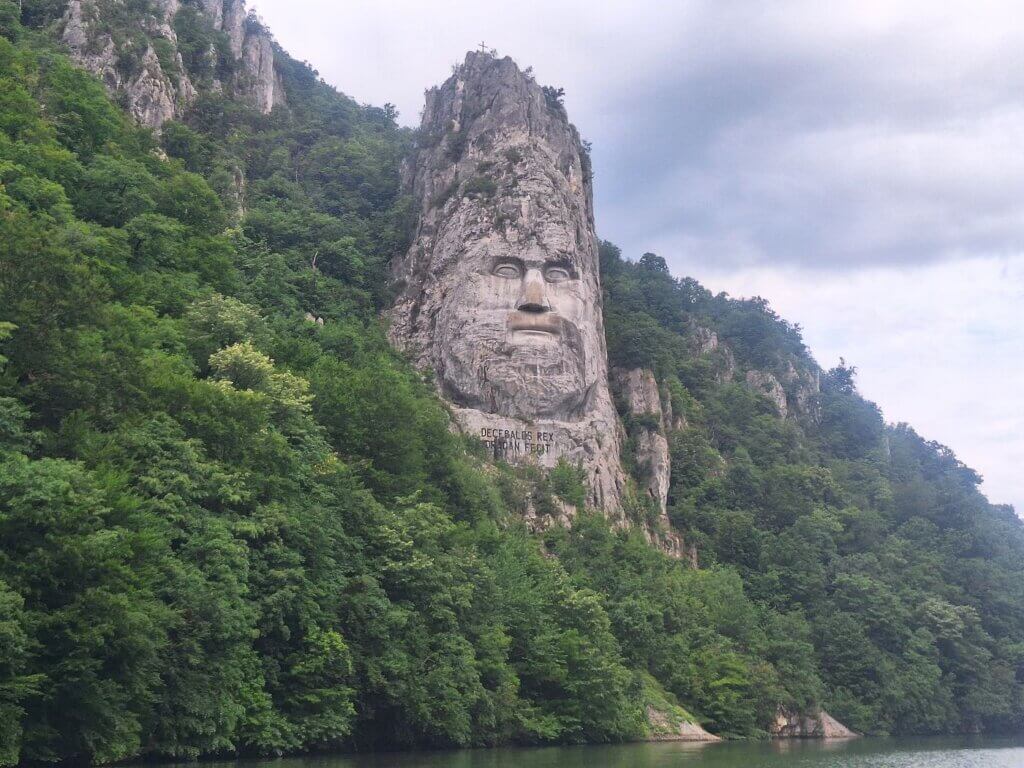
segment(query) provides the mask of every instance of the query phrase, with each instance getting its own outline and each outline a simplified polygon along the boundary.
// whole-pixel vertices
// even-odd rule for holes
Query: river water
[[[734,742],[713,744],[661,743],[528,749],[504,749],[305,757],[253,762],[204,764],[203,768],[380,768],[778,768],[784,766],[788,768],[1024,768],[1024,737],[1012,740],[985,738],[863,739],[830,742],[814,741]]]

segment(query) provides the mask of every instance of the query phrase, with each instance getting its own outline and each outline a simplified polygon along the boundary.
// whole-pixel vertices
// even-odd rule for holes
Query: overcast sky
[[[396,103],[403,124],[417,124],[425,88],[443,81],[467,50],[482,42],[534,69],[539,82],[565,87],[569,116],[593,146],[598,233],[635,259],[647,250],[664,256],[677,276],[689,275],[735,296],[764,295],[785,318],[799,323],[819,363],[827,369],[843,357],[858,368],[860,391],[881,406],[888,421],[909,421],[921,434],[951,446],[961,459],[981,472],[989,498],[1024,511],[1024,72],[1024,14],[1018,2],[884,0],[651,2],[430,0],[250,0],[287,51],[313,65],[327,81],[363,103]]]

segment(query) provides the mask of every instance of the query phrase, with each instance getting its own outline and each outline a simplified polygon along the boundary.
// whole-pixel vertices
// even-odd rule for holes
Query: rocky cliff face
[[[708,356],[714,366],[716,379],[720,384],[733,380],[737,367],[735,357],[729,347],[721,343],[716,332],[706,327],[697,327],[692,337],[693,345],[693,355],[698,356]]]
[[[110,92],[122,98],[130,114],[142,125],[157,129],[165,122],[180,116],[195,100],[201,85],[187,69],[179,49],[174,20],[183,7],[179,0],[154,0],[145,11],[127,9],[123,0],[70,0],[61,23],[61,39],[78,63],[101,78]],[[201,0],[201,13],[213,32],[225,34],[234,64],[230,83],[223,83],[215,78],[208,84],[211,89],[220,90],[227,86],[265,113],[285,103],[284,88],[274,65],[273,42],[268,32],[247,17],[244,0]],[[126,35],[125,20],[134,28]],[[210,50],[211,59],[216,59],[216,51]]]
[[[787,398],[786,393],[778,379],[772,373],[758,370],[751,370],[746,372],[746,382],[753,389],[766,397],[772,402],[779,416],[785,418],[788,414]]]
[[[812,420],[817,420],[819,416],[818,409],[819,405],[818,398],[820,394],[820,373],[816,368],[812,370],[804,368],[798,369],[790,360],[781,376],[781,381],[789,392],[788,400],[790,412],[796,415],[804,416]]]
[[[790,358],[779,372],[751,369],[742,374],[747,385],[770,400],[781,418],[804,417],[812,420],[817,418],[817,397],[820,393],[820,378],[817,369],[798,368]],[[724,383],[732,381],[736,375],[738,368],[735,356],[731,349],[719,339],[717,332],[701,326],[695,328],[691,339],[692,351],[695,356],[704,356],[713,364],[717,382]]]
[[[235,82],[236,91],[266,115],[275,107],[286,103],[284,88],[279,72],[275,69],[273,44],[269,35],[260,31],[243,35],[240,54],[241,66]],[[232,37],[232,50],[234,50],[234,37]]]
[[[177,37],[171,22],[178,5],[172,1],[154,8],[158,13],[141,18],[146,41],[139,62],[126,66],[127,52],[115,42],[104,16],[104,8],[89,0],[70,0],[63,18],[62,41],[68,46],[74,59],[85,68],[101,77],[109,92],[124,95],[129,112],[141,124],[156,128],[188,106],[196,97],[196,90],[184,69],[184,65],[177,49]],[[176,82],[165,72],[150,37],[170,42],[174,52],[174,64],[180,74]]]
[[[773,404],[779,416],[783,418],[796,417],[817,418],[818,396],[820,392],[820,381],[816,371],[798,370],[791,360],[781,374],[777,374],[760,370],[748,370],[745,376],[747,385],[769,399]]]
[[[658,514],[658,524],[655,529],[647,531],[648,538],[666,552],[678,558],[686,557],[695,560],[695,554],[687,549],[681,536],[673,530],[666,510],[671,477],[671,459],[667,434],[674,425],[670,402],[662,394],[652,371],[638,368],[629,370],[614,369],[612,378],[615,390],[626,408],[629,436],[632,442],[640,490],[656,507]]]
[[[460,428],[484,441],[496,458],[553,467],[561,460],[584,467],[589,487],[588,504],[605,510],[614,520],[620,514],[624,477],[619,460],[621,429],[609,392],[589,163],[576,129],[569,123],[556,91],[542,88],[509,58],[499,59],[485,53],[471,53],[448,81],[428,92],[417,150],[406,168],[406,185],[420,206],[418,225],[411,247],[393,266],[399,296],[390,314],[392,342],[409,352],[420,367],[432,370]]]

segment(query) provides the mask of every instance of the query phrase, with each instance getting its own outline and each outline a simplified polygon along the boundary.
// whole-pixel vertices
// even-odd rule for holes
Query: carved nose
[[[542,313],[550,310],[545,291],[543,280],[540,276],[528,273],[525,280],[525,284],[517,306],[518,310],[524,312]]]

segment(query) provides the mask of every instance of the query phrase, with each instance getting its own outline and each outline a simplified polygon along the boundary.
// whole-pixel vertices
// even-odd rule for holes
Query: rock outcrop
[[[732,381],[737,369],[735,357],[731,349],[720,341],[716,332],[703,326],[699,326],[695,328],[692,338],[693,354],[699,356],[707,356],[711,360],[714,367],[715,376],[717,383],[724,383]]]
[[[779,378],[789,393],[790,411],[793,415],[807,417],[814,421],[819,417],[820,373],[816,367],[812,369],[798,368],[792,361],[788,361],[785,369]]]
[[[767,397],[771,401],[781,418],[798,417],[805,417],[813,420],[818,418],[818,396],[820,392],[820,379],[818,371],[796,367],[790,359],[779,374],[761,370],[750,370],[746,372],[745,379],[748,386]]]
[[[817,368],[798,367],[792,358],[774,372],[755,369],[746,371],[743,377],[747,385],[769,398],[781,418],[804,417],[814,420],[818,417],[818,396],[820,392],[820,375]],[[715,331],[707,327],[696,326],[690,338],[690,344],[693,355],[705,357],[712,364],[716,382],[723,383],[733,381],[739,369],[734,353],[726,344],[721,341]]]
[[[243,37],[240,54],[242,67],[236,79],[236,91],[265,114],[270,113],[274,107],[285,104],[284,87],[279,73],[275,67],[273,43],[270,37],[264,33],[257,32]],[[234,48],[234,40],[232,36],[232,51]]]
[[[649,730],[647,741],[717,742],[722,739],[710,733],[697,723],[682,719],[672,717],[669,712],[661,711],[649,705],[646,708],[646,714]]]
[[[390,339],[422,368],[433,370],[439,390],[462,430],[483,440],[496,458],[514,462],[534,462],[549,469],[562,460],[585,469],[589,490],[587,502],[620,523],[624,478],[619,459],[622,432],[609,390],[589,161],[576,130],[569,122],[556,91],[542,88],[510,59],[473,51],[443,85],[428,91],[417,148],[405,171],[405,185],[418,204],[418,224],[410,249],[393,264],[398,298],[390,314]]]
[[[70,0],[62,20],[61,38],[78,64],[100,77],[110,92],[122,98],[130,114],[142,125],[157,129],[167,121],[181,116],[196,99],[199,89],[181,56],[173,21],[182,8],[178,0],[156,0],[151,12],[132,20],[138,28],[126,39],[114,39],[115,24],[104,16],[122,4],[119,0]],[[265,113],[285,103],[283,83],[274,63],[273,41],[268,32],[247,16],[244,0],[202,0],[202,13],[213,30],[224,33],[235,61],[235,74],[231,85],[232,90]],[[214,90],[223,89],[224,85],[215,79],[208,85]],[[118,34],[125,35],[125,29],[117,29]]]
[[[630,370],[618,369],[613,371],[613,384],[625,407],[629,436],[632,441],[640,491],[658,508],[658,524],[655,530],[646,531],[648,538],[666,552],[676,557],[692,557],[680,535],[673,531],[667,512],[667,504],[671,475],[671,461],[667,431],[673,423],[670,404],[665,401],[652,371],[639,368]]]
[[[746,374],[746,382],[752,388],[769,399],[774,406],[779,416],[784,418],[788,415],[787,396],[785,391],[778,379],[770,372],[758,370],[749,370]]]
[[[71,0],[64,15],[62,40],[78,63],[101,78],[109,91],[123,96],[129,112],[140,124],[156,128],[188,107],[196,97],[196,90],[184,69],[181,57],[177,50],[177,38],[171,23],[173,16],[147,17],[144,24],[147,41],[136,62],[127,62],[127,52],[115,43],[94,0]],[[167,41],[172,46],[177,76],[173,80],[164,69],[149,36]],[[177,11],[177,7],[160,6],[162,12]]]
[[[774,721],[768,730],[773,738],[851,739],[859,736],[823,710],[819,710],[809,713],[799,713],[780,707]]]

